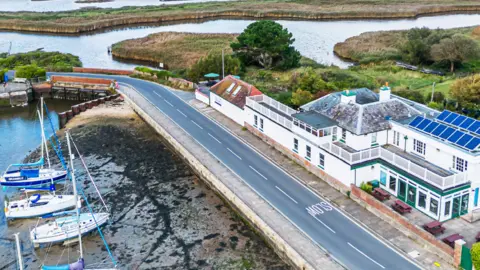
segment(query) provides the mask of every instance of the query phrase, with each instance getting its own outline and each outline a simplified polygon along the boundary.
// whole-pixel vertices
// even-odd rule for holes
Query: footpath
[[[326,182],[315,176],[271,146],[233,121],[209,106],[195,99],[187,98],[183,95],[182,98],[199,111],[235,135],[241,140],[255,149],[265,157],[308,186],[320,196],[343,210],[345,214],[360,224],[368,231],[384,242],[388,244],[399,252],[401,252],[413,259],[421,266],[426,269],[456,269],[428,246],[415,241],[399,230],[370,212],[359,204],[335,189]],[[172,92],[178,93],[174,89]]]
[[[138,114],[160,134],[187,164],[215,191],[219,194],[251,224],[264,238],[281,258],[296,268],[304,270],[311,269],[341,269],[345,268],[338,263],[325,251],[306,236],[247,185],[237,176],[221,163],[193,138],[135,90],[127,87],[121,87],[121,91],[127,101]]]

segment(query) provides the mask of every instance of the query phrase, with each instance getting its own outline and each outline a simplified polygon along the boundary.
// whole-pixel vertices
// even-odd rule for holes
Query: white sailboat
[[[39,161],[33,163],[17,164],[11,164],[0,178],[0,185],[7,187],[26,187],[39,186],[65,180],[68,172],[61,170],[55,170],[50,167],[50,162],[48,156],[48,152],[46,140],[44,132],[43,117],[43,98],[41,98],[40,106],[42,111],[38,114],[40,121],[42,139],[41,148],[41,157]],[[44,164],[44,154],[47,155],[48,168],[43,168]]]
[[[80,207],[78,204],[74,211],[53,214],[50,216],[55,216],[76,213],[76,216],[58,218],[53,221],[36,227],[30,231],[30,238],[36,248],[42,245],[53,243],[67,242],[73,238],[79,237],[81,240],[81,235],[90,232],[107,223],[109,218],[109,213],[80,213]],[[73,156],[70,144],[70,136],[68,131],[66,131],[66,135],[71,167],[71,177],[73,185],[74,197],[74,201],[78,201],[78,194],[75,179],[75,172],[73,162]]]

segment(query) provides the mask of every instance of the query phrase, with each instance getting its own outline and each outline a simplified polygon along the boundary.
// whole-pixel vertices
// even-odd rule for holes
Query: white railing
[[[450,176],[445,177],[437,174],[408,160],[384,148],[381,148],[380,157],[384,160],[421,179],[443,190],[452,187],[469,182],[468,181],[467,174],[466,172],[454,174]]]
[[[287,106],[264,95],[255,96],[247,97],[246,101],[246,105],[252,108],[266,116],[271,120],[291,130],[293,125],[292,121],[279,114],[260,104],[262,102],[290,116],[291,115],[297,112]]]
[[[353,153],[351,153],[341,147],[329,142],[329,143],[322,144],[321,147],[328,151],[329,152],[339,157],[345,161],[350,164],[353,164],[362,162],[377,158],[380,156],[380,147],[371,148],[366,150],[360,151]]]

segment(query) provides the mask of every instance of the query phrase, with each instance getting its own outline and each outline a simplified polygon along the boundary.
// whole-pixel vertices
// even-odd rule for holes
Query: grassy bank
[[[0,69],[15,69],[16,67],[28,65],[35,65],[44,68],[48,71],[58,71],[71,72],[73,67],[81,67],[82,63],[78,56],[66,53],[55,52],[31,51],[31,52],[12,54],[13,55],[8,55],[5,53],[0,54]]]
[[[152,34],[142,38],[126,40],[112,45],[112,54],[116,57],[129,60],[139,60],[157,63],[163,63],[167,65],[169,69],[184,69],[189,67],[198,61],[202,57],[206,56],[210,53],[221,54],[222,49],[225,49],[225,53],[231,53],[230,44],[237,36],[233,34],[203,34],[185,33],[163,32],[161,33]]]
[[[116,9],[84,9],[62,12],[0,12],[0,29],[7,30],[64,33],[76,33],[87,32],[119,26],[138,24],[159,23],[163,22],[185,20],[211,19],[224,17],[237,18],[256,18],[320,20],[347,19],[410,18],[423,15],[446,13],[480,12],[480,2],[471,0],[394,0],[390,1],[378,0],[341,0],[335,1],[313,0],[302,0],[293,2],[288,0],[244,0],[246,1],[197,3],[167,6],[127,7]]]

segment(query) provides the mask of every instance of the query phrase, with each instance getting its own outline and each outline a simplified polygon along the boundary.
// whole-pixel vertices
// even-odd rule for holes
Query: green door
[[[416,187],[412,186],[409,185],[407,191],[407,201],[406,201],[410,206],[415,207],[416,201]]]
[[[466,270],[472,270],[472,261],[470,249],[464,245],[463,247],[462,245],[461,259],[460,268]]]
[[[459,216],[460,214],[460,197],[457,197],[453,199],[452,216],[452,218],[455,218]]]
[[[405,201],[406,197],[406,194],[407,186],[406,182],[399,179],[399,187],[397,196],[399,200]]]

